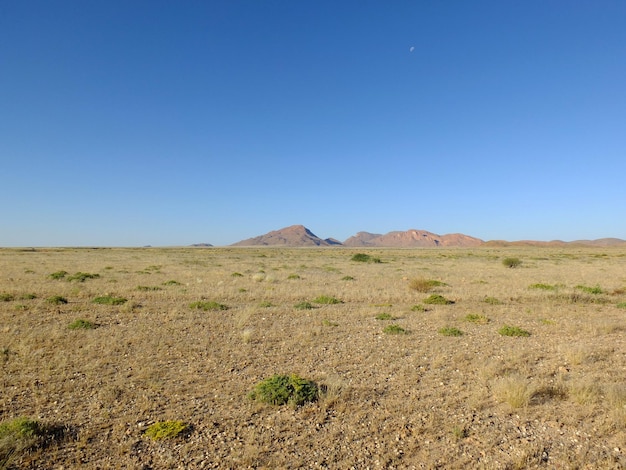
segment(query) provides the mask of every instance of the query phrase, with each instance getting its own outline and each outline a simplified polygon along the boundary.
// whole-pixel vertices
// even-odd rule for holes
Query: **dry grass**
[[[624,248],[391,249],[370,251],[382,263],[355,263],[351,249],[160,249],[0,249],[0,423],[30,415],[52,432],[25,451],[11,454],[13,468],[452,468],[618,468],[626,466],[626,393],[621,378],[626,367],[626,322],[624,318]],[[257,383],[276,374],[296,374],[319,384],[319,400],[296,407],[266,405],[247,398]],[[411,280],[444,279],[446,286],[430,286],[455,302],[423,305],[428,295],[405,284]],[[156,423],[185,423],[185,431],[172,440],[152,440],[144,433]],[[514,325],[533,334],[515,339],[497,334],[502,325]],[[386,313],[406,334],[383,334],[387,322],[375,318]],[[452,339],[437,332],[447,325],[462,325],[463,335]],[[88,319],[96,329],[67,328],[75,319]],[[501,263],[506,257],[524,260],[518,269],[505,269]],[[587,292],[576,286],[600,286],[601,293]],[[54,297],[67,299],[67,303],[46,301]],[[559,286],[553,290],[528,286]],[[315,308],[293,308],[306,303]]]

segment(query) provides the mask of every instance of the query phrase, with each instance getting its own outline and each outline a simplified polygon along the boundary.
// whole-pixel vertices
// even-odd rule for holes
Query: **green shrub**
[[[381,263],[381,259],[373,257],[367,254],[361,253],[356,253],[351,257],[351,261],[360,262],[377,263]]]
[[[444,297],[438,294],[433,294],[427,298],[423,301],[425,304],[434,305],[445,305],[454,304],[454,301],[447,299]]]
[[[233,277],[243,277],[243,274],[242,274],[238,272],[234,272],[230,275]]]
[[[67,278],[68,281],[74,281],[83,282],[88,279],[95,279],[100,277],[100,275],[98,274],[85,273],[81,272],[78,272],[68,277]]]
[[[395,320],[395,317],[388,313],[381,313],[377,315],[376,315],[375,319],[380,320]]]
[[[58,296],[53,296],[46,299],[46,302],[50,304],[57,305],[66,304],[69,302],[68,301],[65,297],[56,295]]]
[[[577,285],[575,288],[589,294],[593,294],[595,295],[604,293],[603,289],[599,286],[597,285],[593,287],[586,286],[582,285]]]
[[[483,315],[479,314],[467,314],[465,317],[465,321],[466,321],[479,324],[485,324],[490,322],[490,319]]]
[[[93,301],[93,303],[107,305],[119,305],[123,304],[128,301],[127,300],[127,299],[119,297],[115,297],[107,295],[108,296],[104,296],[96,297]]]
[[[139,285],[141,286],[137,286],[137,290],[140,291],[158,291],[162,290],[162,288],[157,286],[143,286]]]
[[[95,329],[96,325],[90,321],[88,320],[81,319],[77,319],[68,325],[69,330],[70,329]]]
[[[617,304],[618,309],[619,308],[623,308],[626,309],[626,302],[621,302]]]
[[[315,308],[310,302],[304,301],[295,305],[294,308],[300,310],[304,310],[313,309]]]
[[[32,300],[37,298],[36,294],[28,293],[27,294],[23,294],[19,297],[21,301],[22,300]]]
[[[464,333],[459,329],[455,327],[443,327],[438,330],[438,333],[443,335],[446,336],[462,336]]]
[[[540,283],[535,283],[537,284],[532,284],[528,287],[531,289],[550,290],[556,290],[557,286],[556,285],[552,285]]]
[[[257,384],[249,395],[251,399],[273,405],[281,405],[288,404],[296,406],[317,400],[319,393],[318,387],[314,382],[302,378],[295,374],[287,375],[279,375],[277,374]]]
[[[321,295],[314,299],[313,302],[321,304],[326,304],[328,305],[344,303],[342,301],[333,297],[329,296]]]
[[[339,324],[335,322],[333,322],[327,319],[323,319],[322,322],[323,326],[335,327],[339,326]]]
[[[406,334],[409,332],[397,324],[389,324],[383,329],[383,333],[388,334],[396,335],[401,334]]]
[[[274,305],[269,301],[262,301],[259,305],[260,307],[265,308],[273,307]]]
[[[418,312],[424,312],[428,311],[427,308],[420,304],[416,304],[418,305],[414,305],[411,307],[411,311]]]
[[[53,279],[58,280],[65,278],[65,276],[69,273],[66,271],[60,270],[62,271],[59,271],[49,274],[49,277]]]
[[[197,301],[190,304],[189,307],[193,309],[197,309],[205,311],[221,311],[228,310],[228,307],[226,305],[213,301]]]
[[[168,286],[176,285],[175,286],[181,285],[181,283],[175,280],[170,280],[165,282],[161,285]]]
[[[347,281],[352,281],[356,279],[352,276],[345,276],[340,280]]]
[[[178,436],[189,429],[188,425],[182,421],[163,421],[161,422],[157,422],[149,426],[145,431],[145,435],[154,440],[170,439]]]
[[[289,280],[298,280],[302,278],[297,274],[291,274],[286,278]]]
[[[507,258],[506,258],[502,261],[503,265],[509,268],[515,268],[519,267],[522,263],[522,262],[519,258],[513,257],[509,257]]]
[[[8,302],[14,300],[14,296],[11,294],[7,293],[4,293],[0,294],[0,301]]]
[[[504,336],[527,337],[531,335],[530,332],[520,328],[521,327],[505,325],[498,330],[499,334]]]
[[[491,305],[500,305],[502,302],[498,299],[494,297],[486,297],[483,299],[483,303],[484,302]]]
[[[433,288],[441,286],[447,286],[447,284],[441,281],[429,279],[421,278],[414,278],[409,281],[409,288],[418,292],[425,293],[431,291]]]
[[[0,424],[0,469],[10,468],[9,465],[13,457],[35,446],[40,438],[45,434],[45,431],[38,421],[23,417],[19,417]]]

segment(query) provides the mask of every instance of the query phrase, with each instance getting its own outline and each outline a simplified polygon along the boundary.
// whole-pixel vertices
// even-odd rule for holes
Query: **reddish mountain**
[[[342,244],[336,240],[330,238],[325,240],[318,237],[305,227],[301,225],[295,225],[278,230],[269,232],[269,233],[235,243],[230,246],[300,246],[304,247],[309,246],[339,246]]]
[[[406,231],[395,231],[382,235],[371,234],[366,232],[361,232],[345,241],[343,245],[355,247],[363,246],[378,247],[450,247],[454,246],[465,247],[473,247],[483,244],[482,240],[462,234],[458,234],[438,235],[427,231],[411,229]]]

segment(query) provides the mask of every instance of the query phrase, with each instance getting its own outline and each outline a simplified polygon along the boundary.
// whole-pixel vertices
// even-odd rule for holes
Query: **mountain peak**
[[[244,240],[233,244],[232,246],[304,246],[336,246],[342,244],[335,239],[321,239],[303,225],[292,225],[281,229],[269,232],[266,234]]]

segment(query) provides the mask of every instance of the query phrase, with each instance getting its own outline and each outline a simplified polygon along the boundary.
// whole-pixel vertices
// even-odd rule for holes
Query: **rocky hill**
[[[558,240],[548,241],[537,241],[527,240],[515,241],[493,240],[486,242],[480,239],[460,233],[440,235],[423,230],[412,229],[405,231],[393,231],[386,234],[379,234],[362,231],[347,239],[343,243],[333,238],[321,239],[303,225],[293,225],[255,237],[232,244],[231,246],[252,246],[323,247],[337,246],[356,247],[391,247],[395,248],[428,247],[466,247],[489,246],[497,247],[516,246],[569,246],[573,245],[605,247],[626,245],[626,240],[615,238],[606,238],[595,240],[579,240],[568,242]]]
[[[366,232],[361,232],[345,241],[343,245],[354,247],[450,247],[454,246],[463,247],[473,247],[483,244],[483,240],[462,234],[454,234],[440,235],[422,230],[411,229],[406,231],[394,231],[383,235],[373,234]]]
[[[240,241],[230,246],[292,246],[296,247],[319,246],[341,246],[341,242],[331,238],[327,239],[322,239],[317,236],[308,229],[302,225],[295,225],[283,228],[279,230],[273,231],[266,234]]]

